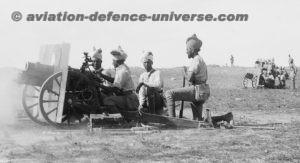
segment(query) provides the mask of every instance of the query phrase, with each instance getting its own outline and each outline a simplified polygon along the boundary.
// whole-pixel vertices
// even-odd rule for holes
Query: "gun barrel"
[[[25,67],[25,71],[22,72],[18,81],[19,83],[24,84],[37,86],[41,86],[46,79],[51,75],[54,73],[54,66],[49,65],[45,65],[38,62],[37,63],[27,62],[26,66]]]

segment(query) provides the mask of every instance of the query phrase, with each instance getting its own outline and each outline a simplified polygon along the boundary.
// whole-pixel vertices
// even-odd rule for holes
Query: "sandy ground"
[[[134,133],[128,129],[96,129],[92,133],[86,128],[75,130],[58,130],[48,126],[40,126],[26,120],[12,126],[8,126],[2,127],[0,137],[1,143],[0,162],[95,162],[151,162],[155,161],[162,162],[286,162],[300,162],[299,144],[300,140],[299,131],[300,123],[292,120],[299,117],[300,115],[296,115],[281,114],[285,119],[291,119],[291,121],[277,121],[286,124],[274,125],[272,129],[264,129],[247,127],[243,127],[232,129],[184,129],[178,130],[174,129],[154,130],[151,132]],[[273,115],[257,117],[260,122],[271,122],[268,120],[280,116]],[[244,120],[246,119],[255,120],[250,116],[243,116]]]
[[[91,133],[87,127],[74,130],[59,130],[49,126],[43,126],[36,124],[25,117],[17,120],[16,122],[6,125],[1,125],[0,138],[0,162],[97,162],[281,162],[300,162],[300,90],[292,91],[288,89],[282,90],[267,90],[241,89],[241,79],[243,75],[247,70],[241,68],[237,68],[220,71],[220,68],[211,68],[209,81],[212,88],[212,94],[209,100],[206,102],[205,107],[211,109],[213,115],[219,115],[231,111],[234,115],[235,124],[270,124],[264,128],[251,126],[245,127],[237,127],[233,129],[175,129],[171,128],[147,131],[148,132],[132,132],[130,128],[120,129],[96,129]],[[190,119],[191,115],[189,104],[185,104],[184,116]],[[181,82],[180,80],[170,82],[167,87],[172,87],[179,86]],[[170,79],[173,76],[167,76],[166,80]],[[221,78],[226,80],[218,80]]]

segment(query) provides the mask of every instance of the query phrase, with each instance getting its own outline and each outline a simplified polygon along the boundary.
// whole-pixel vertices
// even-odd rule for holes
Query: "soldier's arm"
[[[112,92],[118,94],[122,92],[122,89],[119,88],[114,86],[110,87],[111,86],[105,86],[101,84],[97,83],[97,86],[109,92]]]
[[[190,83],[194,83],[195,82],[194,79],[194,73],[189,71],[187,73],[187,77],[186,78]]]
[[[188,71],[187,67],[184,67],[183,76],[184,74],[184,76],[187,80],[188,81],[191,83],[194,83],[194,73],[191,67],[190,67]]]
[[[100,76],[104,79],[111,83],[115,83],[114,82],[115,79],[112,77],[105,75],[100,72]]]

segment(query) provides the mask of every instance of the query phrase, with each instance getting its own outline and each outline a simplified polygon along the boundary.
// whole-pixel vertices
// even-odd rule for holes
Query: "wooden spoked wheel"
[[[244,88],[248,88],[251,83],[251,87],[252,85],[251,81],[252,83],[251,79],[249,79],[245,77],[243,79],[243,84]]]
[[[56,127],[76,127],[86,123],[88,115],[89,117],[89,112],[88,108],[97,101],[96,98],[96,93],[95,89],[91,85],[90,80],[83,74],[79,72],[73,71],[69,71],[67,79],[65,92],[60,92],[61,88],[62,80],[62,72],[55,73],[46,80],[43,85],[40,94],[39,99],[39,103],[41,110],[43,116],[48,123]],[[59,111],[58,109],[60,101],[63,103],[63,109],[61,119],[61,123],[57,123],[57,119],[59,116]],[[61,101],[60,96],[65,93],[64,101]]]
[[[37,123],[42,125],[46,125],[47,124],[42,115],[41,114],[40,108],[38,104],[39,104],[39,99],[38,101],[40,91],[40,87],[39,86],[25,85],[24,90],[23,88],[22,103],[23,107],[26,113],[31,120]]]
[[[254,76],[252,79],[252,88],[256,88],[257,86],[258,81],[256,80],[258,80],[258,76]]]

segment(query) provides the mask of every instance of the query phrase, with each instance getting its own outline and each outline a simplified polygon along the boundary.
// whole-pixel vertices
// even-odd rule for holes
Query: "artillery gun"
[[[103,105],[103,99],[107,91],[103,91],[106,87],[103,86],[103,79],[99,78],[94,71],[91,71],[92,60],[88,53],[84,53],[84,61],[79,69],[73,68],[64,63],[65,66],[55,66],[39,63],[27,63],[25,71],[22,72],[19,79],[19,83],[25,85],[23,92],[22,102],[26,113],[33,121],[43,125],[49,124],[58,128],[70,128],[84,125],[91,121],[91,115],[108,115],[112,113],[117,113],[121,114],[122,119],[127,121],[146,122],[158,123],[176,126],[176,127],[193,128],[204,125],[208,125],[205,122],[165,116],[159,115],[156,112],[157,107],[163,102],[157,100],[155,94],[149,95],[150,101],[148,112],[140,111],[129,111],[123,108],[117,110]],[[62,56],[57,55],[55,59],[56,63],[61,63]],[[65,56],[63,56],[65,60],[69,59]]]
[[[92,61],[88,54],[89,53],[84,53],[84,61],[79,69],[69,67],[68,69],[66,87],[64,94],[66,99],[63,102],[63,108],[61,122],[59,123],[56,116],[59,114],[59,109],[60,97],[63,92],[60,91],[63,73],[59,72],[54,73],[54,66],[44,65],[40,63],[27,63],[25,71],[22,72],[19,79],[19,83],[25,84],[22,101],[23,106],[28,116],[34,121],[41,124],[49,123],[49,124],[60,127],[66,125],[70,126],[72,125],[81,123],[89,114],[100,114],[104,111],[104,107],[102,104],[102,99],[100,91],[100,83],[103,81],[94,74],[90,69]],[[35,103],[29,104],[31,100],[35,100]],[[42,120],[40,114],[41,114],[43,118]]]

